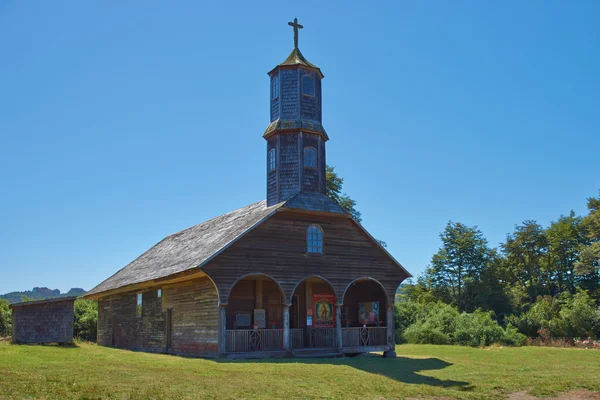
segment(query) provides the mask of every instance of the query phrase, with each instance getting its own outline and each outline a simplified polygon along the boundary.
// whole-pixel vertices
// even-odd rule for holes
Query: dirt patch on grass
[[[600,400],[600,393],[596,392],[592,392],[587,390],[572,390],[572,391],[562,394],[556,397],[544,398],[544,400]],[[510,400],[537,400],[540,399],[525,392],[517,392],[509,395],[508,398]]]

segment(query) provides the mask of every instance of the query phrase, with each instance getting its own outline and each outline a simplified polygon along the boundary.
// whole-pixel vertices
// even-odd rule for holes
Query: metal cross
[[[294,45],[295,49],[298,49],[298,29],[303,29],[303,26],[299,24],[297,18],[296,19],[295,17],[293,22],[288,22],[288,25],[293,27],[294,29]]]

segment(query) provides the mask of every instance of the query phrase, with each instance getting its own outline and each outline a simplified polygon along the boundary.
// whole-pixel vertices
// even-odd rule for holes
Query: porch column
[[[290,305],[288,304],[284,304],[282,305],[283,313],[283,346],[286,351],[290,351],[291,350],[290,341],[290,328],[289,313],[289,309]]]
[[[226,310],[227,304],[219,304],[218,332],[218,349],[219,355],[225,355],[227,352],[227,348],[226,343],[227,339],[226,324]]]
[[[389,347],[390,345],[390,350],[384,352],[383,355],[384,358],[396,358],[395,345],[394,317],[394,303],[393,301],[387,304],[386,316],[387,322],[387,343]]]
[[[337,304],[335,305],[336,315],[336,324],[335,322],[336,336],[337,347],[341,352],[341,350],[343,346],[342,339],[342,324],[341,313],[341,309],[343,306],[343,304]]]

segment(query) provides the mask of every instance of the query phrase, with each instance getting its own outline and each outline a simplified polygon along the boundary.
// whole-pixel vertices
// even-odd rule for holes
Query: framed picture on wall
[[[238,313],[240,314],[236,314],[236,327],[250,327],[251,325],[251,315],[248,313]]]
[[[265,314],[265,310],[263,309],[254,309],[254,324],[256,328],[260,328],[262,329],[266,327]]]

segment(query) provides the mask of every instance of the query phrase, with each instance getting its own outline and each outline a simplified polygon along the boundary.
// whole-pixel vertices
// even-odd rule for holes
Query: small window
[[[312,168],[316,168],[317,166],[317,160],[316,149],[312,147],[305,147],[304,150],[304,166],[307,167]]]
[[[314,96],[315,89],[314,86],[314,79],[310,76],[307,75],[302,78],[302,91],[304,95],[310,96]]]
[[[137,296],[137,306],[136,313],[137,311],[137,316],[140,317],[142,316],[142,293],[138,293]]]
[[[313,253],[322,254],[323,251],[322,232],[321,228],[315,225],[310,225],[307,230],[307,253]]]
[[[277,76],[273,78],[272,83],[272,88],[271,97],[273,101],[279,97],[279,76],[278,78]]]
[[[276,168],[276,151],[275,149],[271,149],[268,153],[268,170],[271,171],[275,170]]]
[[[162,296],[162,289],[158,289],[157,292],[157,298],[159,298],[159,300]]]

